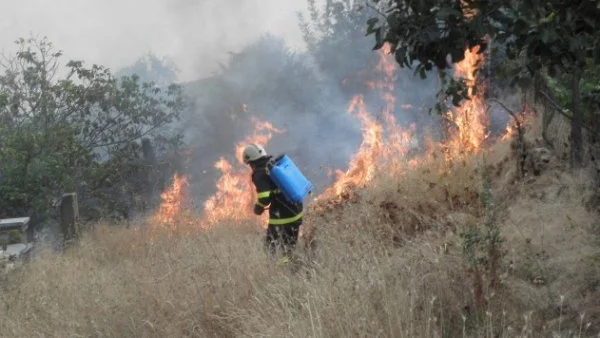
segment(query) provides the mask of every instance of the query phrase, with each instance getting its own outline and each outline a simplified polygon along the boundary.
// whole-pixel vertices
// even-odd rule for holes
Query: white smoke
[[[294,49],[302,50],[303,44],[301,34],[296,21],[296,12],[305,10],[305,0],[147,0],[143,1],[135,0],[29,0],[25,1],[0,1],[0,8],[3,18],[0,22],[0,44],[5,53],[13,53],[13,41],[20,37],[47,36],[57,48],[63,50],[67,58],[105,65],[114,70],[128,66],[147,53],[152,52],[161,57],[167,57],[175,62],[180,70],[179,81],[191,81],[208,75],[218,69],[219,63],[226,62],[229,52],[237,52],[255,41],[261,34],[270,33],[281,37]]]

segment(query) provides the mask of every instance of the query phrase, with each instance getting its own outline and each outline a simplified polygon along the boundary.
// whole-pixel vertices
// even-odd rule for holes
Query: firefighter
[[[282,262],[287,263],[291,257],[291,254],[296,245],[300,227],[302,223],[303,209],[303,204],[295,204],[288,202],[268,175],[267,163],[272,159],[272,156],[268,155],[263,147],[258,144],[250,144],[243,150],[243,161],[252,168],[252,180],[255,186],[257,193],[257,201],[254,206],[254,214],[261,215],[267,208],[269,211],[269,219],[265,241],[265,245],[270,253],[274,255],[279,251],[283,254],[282,258]]]

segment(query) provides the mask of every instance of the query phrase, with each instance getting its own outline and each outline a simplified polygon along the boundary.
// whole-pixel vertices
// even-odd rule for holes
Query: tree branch
[[[517,120],[517,113],[516,113],[504,104],[498,100],[494,98],[490,98],[489,100],[498,104],[504,109],[506,110],[508,114],[516,120]]]
[[[489,99],[489,100],[498,104],[514,119],[519,137],[522,141],[523,137],[523,132],[521,122],[518,115],[521,115],[517,113],[516,113],[504,104],[498,100],[494,98]]]
[[[569,111],[569,109],[565,108],[562,107],[551,98],[550,95],[545,92],[541,90],[537,91],[553,106],[556,108],[559,113],[570,120],[571,118],[567,113],[566,115],[565,111]]]

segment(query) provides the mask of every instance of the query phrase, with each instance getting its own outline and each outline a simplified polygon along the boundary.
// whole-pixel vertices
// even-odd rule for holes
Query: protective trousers
[[[273,255],[280,253],[286,256],[290,256],[297,243],[301,222],[294,222],[289,224],[277,225],[269,225],[266,232],[265,246],[269,252]]]

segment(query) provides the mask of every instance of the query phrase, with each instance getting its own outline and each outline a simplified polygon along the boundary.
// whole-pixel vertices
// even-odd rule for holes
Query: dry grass
[[[258,235],[225,226],[211,232],[187,237],[161,237],[150,241],[143,233],[115,228],[99,227],[81,242],[81,246],[61,255],[45,252],[22,269],[11,275],[2,298],[3,303],[1,331],[5,336],[67,336],[71,335],[96,336],[231,336],[250,335],[287,336],[426,335],[451,327],[456,320],[453,315],[440,310],[459,303],[455,293],[446,293],[448,280],[457,281],[457,293],[468,291],[460,286],[460,273],[448,269],[446,277],[431,273],[438,269],[442,254],[434,247],[414,245],[402,252],[390,252],[387,248],[365,238],[362,245],[349,246],[338,239],[334,232],[323,231],[320,248],[314,253],[317,258],[294,273],[288,269],[274,265],[266,259]],[[448,256],[442,260],[458,267],[460,257]],[[357,238],[369,235],[355,233]]]
[[[291,268],[279,266],[267,258],[262,249],[262,231],[226,224],[204,233],[147,231],[142,225],[138,230],[100,225],[88,233],[77,247],[60,254],[45,250],[24,266],[12,272],[0,285],[0,336],[7,336],[208,337],[254,336],[317,337],[327,336],[430,337],[466,336],[487,337],[546,336],[559,331],[589,336],[600,331],[600,310],[598,306],[600,271],[600,252],[597,240],[597,215],[582,204],[591,197],[588,177],[583,173],[568,173],[557,161],[539,176],[515,181],[515,163],[506,144],[500,144],[485,162],[492,170],[493,190],[506,252],[501,265],[501,284],[485,288],[486,308],[474,309],[471,280],[467,273],[459,234],[467,225],[481,226],[485,209],[480,202],[482,157],[467,159],[442,172],[439,160],[430,159],[426,169],[411,170],[399,179],[383,178],[343,203],[330,205],[327,214],[309,214],[304,227],[306,238],[316,239],[312,246],[298,247],[299,262]]]

